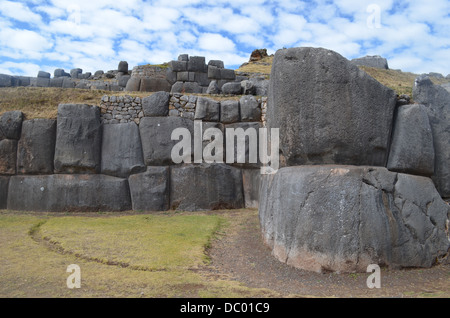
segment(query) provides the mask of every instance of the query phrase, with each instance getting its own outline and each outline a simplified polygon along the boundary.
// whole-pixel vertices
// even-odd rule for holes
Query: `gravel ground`
[[[263,244],[256,210],[243,210],[234,212],[227,211],[226,215],[230,220],[231,224],[219,238],[214,242],[208,252],[212,260],[210,271],[220,274],[241,282],[250,287],[265,288],[279,293],[281,297],[362,297],[450,297],[450,264],[438,265],[429,269],[402,269],[394,270],[381,268],[381,288],[368,288],[366,282],[371,273],[353,273],[349,274],[323,273],[310,272],[297,269],[280,262],[273,257],[269,249]]]

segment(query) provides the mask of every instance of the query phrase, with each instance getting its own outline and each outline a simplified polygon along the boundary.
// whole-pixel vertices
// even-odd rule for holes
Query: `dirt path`
[[[340,274],[330,273],[322,274],[296,269],[280,262],[271,255],[270,251],[263,243],[261,238],[257,210],[241,212],[227,212],[231,225],[224,236],[215,241],[208,252],[212,260],[211,270],[217,273],[225,274],[234,279],[244,283],[248,287],[266,288],[277,292],[286,297],[310,296],[327,297],[450,297],[450,264],[437,266],[430,269],[425,269],[381,270],[381,289],[368,289],[366,282],[371,273]]]

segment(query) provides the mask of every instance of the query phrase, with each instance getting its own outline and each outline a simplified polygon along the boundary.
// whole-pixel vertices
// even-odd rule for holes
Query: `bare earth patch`
[[[252,288],[265,288],[279,293],[284,297],[386,297],[450,297],[450,264],[439,265],[429,269],[407,269],[393,270],[381,268],[381,289],[368,289],[366,282],[371,273],[338,274],[334,273],[317,273],[297,269],[280,262],[273,257],[270,251],[263,243],[259,226],[257,210],[242,212],[227,212],[231,223],[224,236],[214,242],[208,252],[212,260],[210,270],[227,275],[231,279],[239,281]]]

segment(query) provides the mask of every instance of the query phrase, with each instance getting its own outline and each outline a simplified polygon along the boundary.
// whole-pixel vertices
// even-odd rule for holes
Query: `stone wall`
[[[277,51],[273,62],[266,117],[268,128],[279,128],[281,161],[284,166],[273,175],[263,175],[260,193],[259,214],[264,241],[278,260],[298,268],[320,272],[327,271],[346,272],[365,271],[369,263],[392,268],[407,267],[429,267],[446,260],[450,245],[449,225],[450,207],[442,198],[450,198],[450,144],[450,93],[425,77],[419,77],[414,86],[413,97],[416,104],[408,105],[408,98],[400,97],[396,102],[396,96],[392,90],[382,85],[336,52],[319,48],[292,48]]]
[[[225,124],[230,123],[254,121],[261,122],[265,125],[265,116],[267,104],[267,97],[262,97],[258,98],[251,96],[244,96],[239,99],[235,99],[216,101],[210,98],[204,96],[190,95],[185,95],[177,93],[168,94],[168,109],[157,115],[165,116],[182,117],[192,120],[199,119],[205,119],[206,115],[211,121],[211,116],[208,109],[204,115],[201,110],[197,111],[197,105],[200,104],[200,108],[205,108],[204,103],[215,103],[217,106],[217,117],[214,121],[220,122]],[[145,116],[155,116],[154,111],[155,107],[152,101],[155,97],[150,96],[142,98],[138,97],[124,96],[104,95],[100,101],[101,115],[102,122],[106,124],[112,124],[132,122],[139,124],[141,119]],[[143,104],[152,104],[148,108],[146,113]],[[162,93],[158,91],[155,95]],[[164,104],[163,108],[167,107]]]

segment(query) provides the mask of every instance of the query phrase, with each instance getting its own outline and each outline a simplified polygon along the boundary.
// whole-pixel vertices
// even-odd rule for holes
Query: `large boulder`
[[[9,87],[13,86],[13,76],[5,74],[0,74],[0,87]]]
[[[433,136],[435,155],[435,169],[432,178],[435,183],[438,190],[442,197],[450,198],[450,93],[444,88],[438,85],[434,85],[427,76],[422,76],[416,79],[413,89],[413,98],[415,102],[425,105],[426,107]]]
[[[193,122],[192,120],[180,117],[174,117],[170,116],[168,117],[145,117],[141,119],[139,126],[145,164],[148,166],[157,166],[170,165],[174,164],[171,154],[172,152],[172,148],[180,141],[176,140],[172,140],[171,137],[173,130],[177,128],[187,128],[193,138]],[[193,151],[193,147],[191,147],[192,153]]]
[[[169,183],[170,179],[170,167],[154,167],[147,167],[147,169],[144,173],[135,174],[129,177],[129,181],[133,210],[138,211],[164,211],[169,209],[170,201],[169,199],[170,191]]]
[[[138,125],[134,122],[129,123],[113,124],[103,124],[103,133],[101,159],[101,173],[118,177],[126,178],[131,174],[137,173],[145,171],[140,135]]]
[[[170,93],[163,91],[157,92],[153,94],[142,99],[142,105],[144,116],[150,116],[148,117],[157,116],[167,116],[169,111],[169,105]]]
[[[128,62],[126,61],[120,61],[118,65],[118,72],[127,73],[128,73]]]
[[[127,82],[125,89],[125,91],[138,91],[140,90],[141,78],[137,76],[131,76],[129,80]]]
[[[240,104],[240,115],[241,121],[261,121],[261,117],[262,111],[259,103],[254,96],[246,95],[241,97],[239,102]]]
[[[304,47],[278,50],[275,55],[272,68],[267,109],[267,128],[279,128],[280,140],[280,149],[288,165],[319,164],[344,164],[385,166],[387,158],[396,98],[394,91],[384,86],[336,52],[320,48]]]
[[[92,106],[81,104],[60,104],[58,108],[57,123],[57,130],[54,163],[55,173],[99,173],[101,164],[101,146],[102,132],[100,114],[100,108],[96,106]]]
[[[17,140],[8,139],[0,140],[0,175],[14,175],[16,172],[17,149]]]
[[[281,261],[298,268],[320,272],[325,271],[348,272],[360,271],[364,272],[369,264],[376,264],[393,268],[406,267],[430,267],[447,255],[450,244],[446,227],[450,213],[450,208],[440,197],[431,180],[425,177],[389,172],[386,168],[376,167],[330,166],[301,166],[281,168],[275,175],[264,175],[262,181],[259,211],[264,240],[270,247],[274,256]]]
[[[357,66],[365,66],[383,69],[389,69],[387,59],[378,55],[374,55],[376,56],[367,56],[359,58],[351,59],[351,63]]]
[[[154,92],[163,91],[170,92],[171,90],[171,85],[167,80],[163,78],[159,78],[143,77],[140,82],[140,91],[149,92]]]
[[[387,168],[392,171],[414,174],[418,175],[431,176],[434,172],[434,164],[435,158],[432,133],[425,106],[417,104],[412,105],[405,105],[398,108],[391,145],[389,158]]]
[[[170,184],[171,190],[170,196],[172,209],[189,211],[206,210],[227,209],[244,208],[244,202],[242,184],[242,175],[240,169],[235,168],[224,164],[188,164],[172,168]]]
[[[33,211],[52,211],[56,212],[69,211],[121,211],[131,209],[131,202],[128,184],[127,180],[110,176],[100,175],[70,175],[60,174],[58,175],[36,176],[14,176],[10,178],[8,200],[7,208],[12,210]]]
[[[210,121],[219,121],[220,119],[220,102],[214,100],[206,97],[198,97],[195,112],[195,119],[199,120]]]
[[[48,119],[33,119],[24,121],[22,127],[22,134],[18,144],[17,159],[17,174],[52,174],[54,170],[54,158],[56,135],[56,120]]]
[[[4,113],[0,118],[0,140],[7,139],[20,140],[22,124],[24,116],[22,112],[18,111],[10,111]]]

